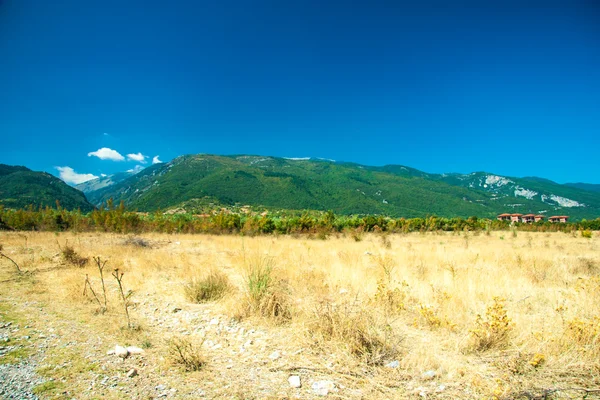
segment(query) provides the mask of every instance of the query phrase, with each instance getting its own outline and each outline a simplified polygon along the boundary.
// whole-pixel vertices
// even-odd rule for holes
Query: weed
[[[396,287],[392,289],[391,284],[388,280],[380,279],[377,283],[377,289],[374,298],[375,302],[383,306],[386,313],[391,314],[396,314],[406,309],[406,303],[408,299],[408,292],[409,286],[404,280],[401,284],[401,288]]]
[[[541,365],[545,363],[546,359],[544,355],[545,354],[537,353],[529,360],[528,364],[535,368],[537,368],[541,366]]]
[[[174,364],[183,366],[188,371],[198,371],[205,365],[205,361],[201,353],[201,348],[203,341],[200,345],[194,344],[188,337],[172,337],[168,343],[168,353],[170,358]]]
[[[418,310],[419,314],[429,327],[433,329],[442,326],[442,320],[437,314],[435,310],[432,306],[428,305],[420,304]]]
[[[591,239],[592,237],[592,231],[590,230],[582,230],[581,232],[581,236],[584,238]]]
[[[246,282],[248,303],[248,311],[252,312],[281,323],[291,319],[290,301],[288,294],[287,286],[283,280],[277,280],[273,274],[274,264],[273,259],[269,257],[261,257],[250,264],[247,268]]]
[[[96,263],[97,267],[98,268],[102,286],[103,296],[104,306],[104,310],[107,310],[107,300],[105,282],[103,276],[103,271],[105,266],[108,260],[102,261],[100,257],[99,256],[93,258]]]
[[[133,236],[129,236],[123,243],[124,245],[128,245],[145,248],[151,247],[151,245],[149,241],[145,239],[139,237]]]
[[[493,304],[487,307],[485,318],[478,314],[475,323],[475,328],[470,330],[471,335],[473,342],[473,348],[477,351],[485,351],[494,348],[501,348],[507,344],[513,328],[513,325],[510,318],[508,318],[506,309],[504,303],[505,300],[499,297],[494,297]]]
[[[227,292],[231,290],[231,286],[227,275],[217,270],[211,270],[206,276],[199,278],[191,278],[184,286],[184,292],[187,299],[192,302],[199,303],[217,300],[223,297]]]
[[[589,319],[581,318],[575,318],[567,322],[566,331],[566,335],[574,342],[585,347],[594,346],[598,346],[600,343],[600,316],[596,315]]]
[[[583,257],[579,257],[576,263],[573,264],[570,269],[570,272],[576,275],[582,274],[585,275],[593,275],[598,273],[599,267],[594,259]]]
[[[400,338],[394,334],[391,328],[388,324],[377,319],[375,315],[367,311],[359,305],[358,299],[351,301],[345,301],[338,305],[327,301],[320,304],[314,311],[314,320],[309,324],[308,333],[317,341],[338,341],[344,344],[349,353],[370,365],[380,365],[386,360],[396,357],[399,352],[398,346],[400,342]]]
[[[122,271],[121,273],[117,267],[113,272],[112,275],[117,281],[120,295],[123,301],[123,303],[127,320],[127,326],[130,330],[133,327],[130,319],[129,312],[129,308],[131,305],[129,298],[133,295],[133,291],[129,290],[126,295],[122,285],[122,281],[124,274]]]
[[[359,227],[352,231],[351,234],[352,238],[356,241],[354,242],[359,242],[363,240],[364,233],[364,229],[361,227]]]
[[[384,234],[380,236],[381,238],[381,242],[383,247],[387,249],[391,249],[392,247],[392,245],[387,234]]]
[[[74,247],[69,245],[67,240],[64,247],[59,246],[60,252],[62,257],[65,262],[71,265],[77,267],[82,268],[89,262],[89,258],[81,256],[75,251]]]

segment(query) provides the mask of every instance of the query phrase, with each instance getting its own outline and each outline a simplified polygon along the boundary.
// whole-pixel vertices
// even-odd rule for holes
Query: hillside
[[[0,163],[0,205],[9,208],[23,208],[33,205],[34,207],[43,206],[56,207],[56,201],[58,200],[61,206],[68,209],[75,209],[79,208],[83,211],[89,211],[94,208],[87,200],[84,194],[80,191],[69,186],[61,180],[45,172],[36,172],[21,166],[11,166]]]
[[[565,186],[568,186],[576,188],[593,192],[599,192],[600,194],[600,184],[577,183],[576,183],[566,183]]]
[[[597,217],[600,213],[600,195],[537,178],[508,178],[482,172],[465,175],[455,174],[430,174],[404,166],[375,167],[313,159],[291,159],[248,155],[220,156],[200,154],[181,156],[168,163],[154,165],[133,176],[111,185],[85,193],[92,203],[98,205],[112,197],[116,201],[123,200],[129,207],[143,211],[174,208],[195,199],[210,198],[224,205],[242,204],[277,209],[303,209],[330,210],[342,214],[383,214],[398,217],[422,217],[433,214],[446,217],[462,216],[492,217],[502,212],[566,214],[576,219]]]

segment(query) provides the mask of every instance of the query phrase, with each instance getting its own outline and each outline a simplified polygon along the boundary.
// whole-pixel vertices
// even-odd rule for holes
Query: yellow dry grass
[[[78,343],[96,345],[98,358],[116,343],[144,345],[149,348],[142,367],[149,382],[160,382],[178,389],[172,397],[195,398],[191,387],[201,385],[208,398],[313,398],[310,382],[320,377],[336,381],[340,398],[409,398],[425,394],[431,398],[513,398],[519,393],[539,394],[548,389],[563,388],[556,395],[583,394],[567,388],[600,388],[600,238],[596,232],[591,239],[560,233],[521,233],[493,232],[489,235],[453,234],[365,235],[360,243],[344,235],[323,240],[284,236],[260,237],[150,234],[143,237],[151,247],[135,246],[126,236],[111,234],[0,233],[3,251],[31,274],[18,278],[11,263],[0,260],[0,301],[9,304],[14,313],[30,315],[29,325],[51,324],[75,336]],[[175,307],[224,319],[233,318],[246,329],[261,332],[252,357],[237,352],[237,344],[208,350],[203,359],[206,366],[198,372],[185,372],[168,362],[168,339],[183,331],[204,332],[197,342],[218,341],[223,333],[206,336],[210,322],[195,318],[180,323],[175,331],[156,322],[156,315],[168,316]],[[108,261],[105,273],[109,310],[103,314],[96,300],[82,295],[86,273],[97,295],[102,294],[98,271],[93,261],[81,269],[63,264],[56,241],[67,241],[83,257],[99,256]],[[195,305],[186,299],[184,287],[191,277],[203,277],[209,270],[225,273],[234,289],[218,301]],[[252,298],[247,282],[249,269],[266,261],[271,267],[271,289],[266,304],[285,308],[286,318],[270,318],[267,312],[252,312]],[[128,329],[112,272],[115,267],[124,272],[124,289],[133,291],[131,315],[134,330]],[[87,386],[95,370],[61,375],[61,388],[82,389]],[[51,353],[49,359],[84,357],[82,348]],[[290,389],[286,379],[289,374],[301,374],[306,384],[300,389]],[[384,340],[384,351],[364,354],[371,340]],[[275,362],[267,357],[274,348],[286,355]],[[257,378],[248,368],[256,363],[263,366]],[[107,389],[108,397],[119,398],[121,393]],[[397,359],[398,369],[384,366]],[[42,371],[50,376],[56,372],[48,367]]]

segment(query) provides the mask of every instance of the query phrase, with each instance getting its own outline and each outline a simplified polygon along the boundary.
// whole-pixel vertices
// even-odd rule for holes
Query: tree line
[[[317,211],[289,212],[283,211],[266,214],[247,214],[222,211],[208,215],[178,214],[168,214],[158,211],[151,213],[141,213],[127,210],[122,202],[118,206],[109,200],[106,205],[87,213],[76,210],[63,209],[58,203],[56,208],[45,207],[18,209],[7,209],[0,206],[0,230],[33,231],[56,231],[134,233],[156,232],[173,233],[245,234],[249,235],[264,234],[310,234],[325,235],[338,232],[348,232],[358,234],[365,232],[384,232],[395,233],[453,231],[483,231],[516,229],[522,231],[554,232],[556,231],[569,232],[580,230],[600,230],[600,219],[582,221],[571,223],[561,223],[539,222],[530,224],[516,223],[512,225],[508,222],[475,217],[463,218],[448,218],[433,216],[422,218],[394,218],[378,215],[335,215],[332,211],[322,212]]]

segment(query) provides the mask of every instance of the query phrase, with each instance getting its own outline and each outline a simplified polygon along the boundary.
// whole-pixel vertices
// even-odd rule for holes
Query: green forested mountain
[[[87,200],[84,194],[80,191],[69,186],[61,180],[45,172],[36,172],[21,166],[11,166],[0,163],[0,205],[9,208],[23,208],[33,204],[34,207],[45,206],[56,207],[56,201],[58,200],[61,206],[68,209],[80,209],[85,212],[94,208]]]
[[[595,192],[600,192],[600,184],[577,183],[576,183],[567,183],[564,185],[584,190]]]
[[[166,164],[156,164],[131,177],[96,190],[88,190],[86,194],[92,203],[98,205],[112,197],[116,202],[123,200],[127,206],[142,211],[174,208],[197,199],[209,198],[225,205],[241,204],[281,209],[305,209],[330,210],[342,214],[383,214],[398,217],[419,217],[428,215],[492,217],[501,212],[540,213],[547,215],[566,214],[576,219],[600,217],[600,195],[538,178],[509,178],[481,172],[469,174],[429,174],[412,168],[396,165],[377,167],[310,159],[291,159],[248,155],[220,156],[200,154],[181,156]]]

